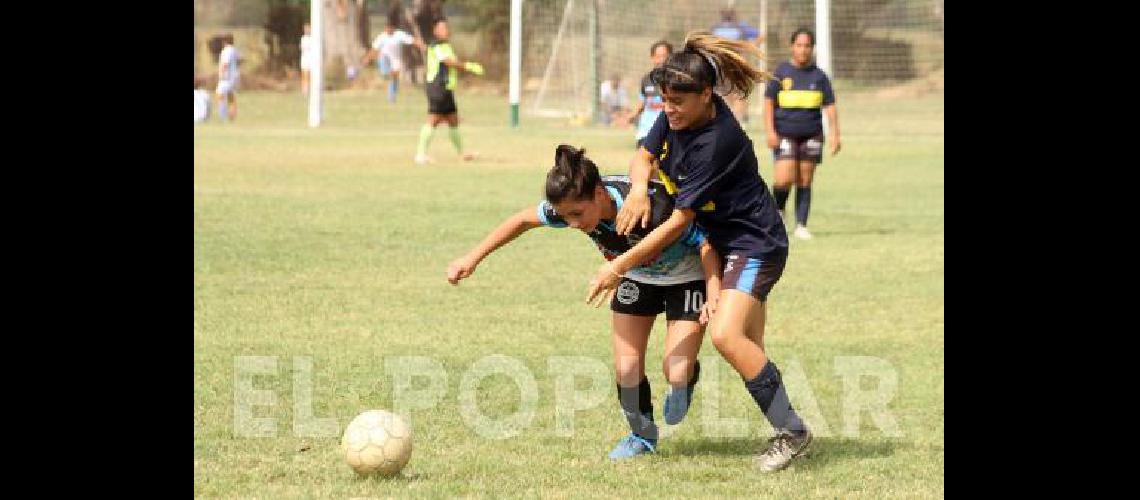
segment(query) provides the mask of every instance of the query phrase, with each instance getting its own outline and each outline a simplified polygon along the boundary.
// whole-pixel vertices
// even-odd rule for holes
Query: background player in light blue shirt
[[[637,118],[636,146],[640,147],[644,139],[664,107],[664,102],[659,90],[647,73],[641,81],[639,90],[640,100],[632,115]],[[649,50],[654,69],[660,67],[673,51],[673,46],[666,41],[661,40],[654,43]]]

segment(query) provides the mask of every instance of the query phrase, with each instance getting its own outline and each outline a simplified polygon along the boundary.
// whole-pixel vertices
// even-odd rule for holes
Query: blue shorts
[[[721,289],[735,289],[750,294],[761,302],[765,302],[769,293],[781,276],[785,267],[787,254],[777,254],[763,258],[748,257],[742,254],[730,253],[725,259]]]
[[[390,60],[386,55],[381,55],[378,60],[378,68],[381,75],[385,76],[389,75],[392,71],[392,65]]]

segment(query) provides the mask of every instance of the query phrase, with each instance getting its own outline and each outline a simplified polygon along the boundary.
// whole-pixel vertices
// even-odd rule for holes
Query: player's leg
[[[310,71],[303,69],[301,72],[301,90],[303,95],[307,96],[309,92]]]
[[[632,433],[619,441],[608,456],[613,459],[629,458],[637,455],[654,452],[657,445],[658,429],[654,420],[651,387],[644,370],[647,342],[657,315],[665,309],[661,288],[624,278],[617,288],[611,303],[613,314],[613,342],[615,371],[619,403]]]
[[[447,122],[449,126],[449,130],[450,138],[457,152],[464,161],[470,161],[474,159],[475,155],[471,153],[464,153],[462,143],[462,139],[459,130],[459,120],[458,113],[456,112],[447,115]]]
[[[618,400],[630,429],[630,434],[621,440],[609,454],[610,458],[619,459],[655,451],[658,434],[658,429],[654,421],[650,383],[644,374],[644,358],[650,333],[656,316],[646,316],[621,313],[614,311],[613,316],[613,348]]]
[[[427,121],[421,128],[415,159],[415,163],[423,165],[430,161],[426,153],[431,141],[436,126],[445,120],[444,115],[441,115],[429,112]]]
[[[676,425],[683,420],[688,411],[696,384],[699,380],[700,366],[697,358],[703,338],[704,328],[699,322],[700,311],[705,301],[706,286],[703,280],[666,287],[666,305],[667,333],[662,368],[670,385],[669,391],[666,396],[663,411],[666,423]]]
[[[742,377],[746,389],[776,432],[768,449],[756,457],[756,462],[761,471],[768,472],[782,469],[793,459],[801,455],[811,441],[811,434],[790,403],[780,372],[762,348],[766,319],[765,303],[768,293],[783,272],[785,258],[755,259],[731,253],[726,260],[724,284],[716,313],[710,326],[710,333],[714,346]]]
[[[220,121],[225,122],[228,116],[228,94],[231,90],[230,82],[223,80],[219,80],[215,93],[215,97],[217,104],[218,115]]]
[[[390,78],[388,85],[388,92],[387,96],[390,103],[395,103],[398,90],[398,84],[400,76],[399,70],[394,69],[391,73]]]
[[[798,178],[796,183],[797,187],[796,200],[796,227],[794,235],[801,239],[811,239],[812,235],[807,228],[812,198],[812,183],[816,167],[822,159],[823,145],[824,141],[822,136],[817,136],[804,141],[800,153],[800,159],[797,165]]]
[[[782,219],[784,216],[785,209],[792,185],[796,181],[797,154],[794,139],[781,136],[779,143],[773,151],[774,163],[774,173],[772,187],[775,200]]]
[[[227,94],[227,98],[229,109],[229,119],[231,122],[235,120],[237,112],[236,93],[236,89]]]

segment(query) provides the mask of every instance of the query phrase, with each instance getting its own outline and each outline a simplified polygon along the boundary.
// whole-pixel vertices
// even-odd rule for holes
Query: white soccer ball
[[[346,428],[341,442],[341,446],[348,464],[356,473],[363,475],[377,474],[385,476],[396,475],[409,461],[412,450],[412,435],[411,428],[405,420],[398,415],[382,410],[370,410],[362,413],[353,419]]]

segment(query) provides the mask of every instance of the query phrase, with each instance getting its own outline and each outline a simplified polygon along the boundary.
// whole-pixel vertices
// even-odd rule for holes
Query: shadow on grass
[[[387,483],[408,483],[422,481],[427,479],[426,475],[419,473],[404,473],[402,472],[393,476],[385,476],[378,474],[373,474],[365,476],[354,474],[357,481],[371,481]]]
[[[836,230],[811,230],[814,236],[821,236],[825,237],[829,236],[848,235],[889,235],[898,232],[893,228],[858,228],[860,229]],[[793,228],[788,230],[789,236],[792,237]]]
[[[908,442],[885,439],[867,439],[828,437],[816,437],[804,458],[796,461],[796,466],[802,468],[811,468],[825,466],[838,462],[871,458],[879,458],[891,456],[899,449],[910,446]],[[738,438],[709,440],[695,439],[676,442],[661,451],[670,455],[689,456],[714,455],[746,456],[750,457],[765,450],[768,444],[768,439]]]

